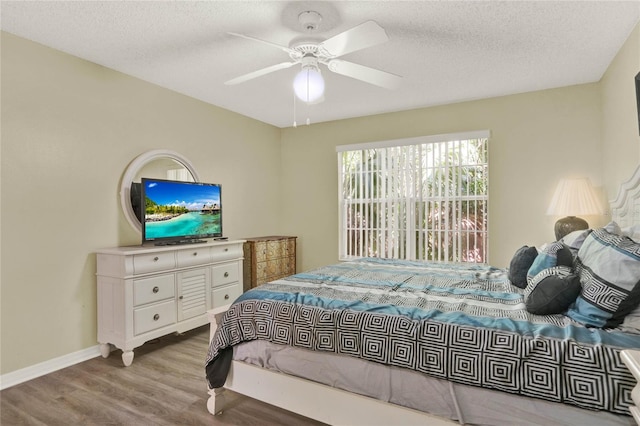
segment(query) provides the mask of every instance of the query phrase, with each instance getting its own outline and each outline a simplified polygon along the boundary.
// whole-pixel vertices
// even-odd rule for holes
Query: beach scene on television
[[[198,184],[166,181],[153,180],[145,182],[145,240],[151,240],[156,239],[189,236],[221,235],[222,230],[221,213],[221,190],[220,185]]]

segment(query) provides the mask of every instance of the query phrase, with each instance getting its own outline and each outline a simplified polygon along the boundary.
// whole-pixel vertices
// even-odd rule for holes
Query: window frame
[[[434,135],[345,145],[337,146],[336,150],[338,159],[338,204],[339,218],[338,222],[339,232],[339,260],[350,260],[362,257],[358,255],[348,255],[347,226],[347,210],[345,206],[350,202],[344,197],[344,186],[343,153],[351,151],[360,151],[374,149],[380,150],[389,148],[428,144],[444,143],[477,139],[486,139],[486,162],[484,163],[486,188],[483,194],[471,196],[462,194],[447,196],[438,200],[432,198],[425,200],[412,195],[401,197],[398,205],[405,204],[407,229],[397,227],[400,231],[394,241],[398,241],[402,232],[406,234],[403,241],[404,246],[397,244],[393,245],[395,251],[388,257],[411,260],[421,260],[417,256],[417,244],[410,239],[413,231],[415,233],[423,232],[426,228],[419,229],[415,226],[414,213],[415,202],[419,199],[419,203],[444,201],[458,203],[464,200],[482,200],[485,208],[484,212],[485,220],[483,230],[483,262],[472,262],[487,264],[489,256],[489,214],[488,210],[489,200],[489,152],[490,130],[480,130],[476,131]],[[359,199],[365,199],[372,194],[367,193]],[[455,232],[451,229],[447,229],[443,232]],[[376,204],[370,200],[369,205]],[[457,257],[462,259],[461,254]]]

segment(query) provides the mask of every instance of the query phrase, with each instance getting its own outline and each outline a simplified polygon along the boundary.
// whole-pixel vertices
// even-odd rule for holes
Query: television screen
[[[213,184],[164,180],[159,179],[141,178],[141,205],[144,210],[144,220],[142,224],[142,242],[154,242],[158,244],[172,244],[198,242],[203,238],[213,238],[222,236],[222,221],[221,188],[220,184]]]

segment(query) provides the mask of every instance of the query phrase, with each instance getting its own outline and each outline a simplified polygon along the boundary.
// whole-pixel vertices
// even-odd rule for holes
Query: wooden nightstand
[[[267,237],[246,238],[244,245],[244,281],[245,291],[258,285],[296,273],[296,237],[292,236],[265,236]]]

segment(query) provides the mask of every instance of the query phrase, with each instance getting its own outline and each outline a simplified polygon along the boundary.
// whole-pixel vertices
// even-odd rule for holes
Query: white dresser
[[[97,251],[98,340],[103,358],[108,356],[112,345],[123,351],[122,358],[125,367],[133,362],[133,349],[152,339],[175,332],[184,332],[208,323],[207,311],[213,309],[222,311],[243,292],[243,240],[236,240],[176,246],[137,246],[110,248]]]

